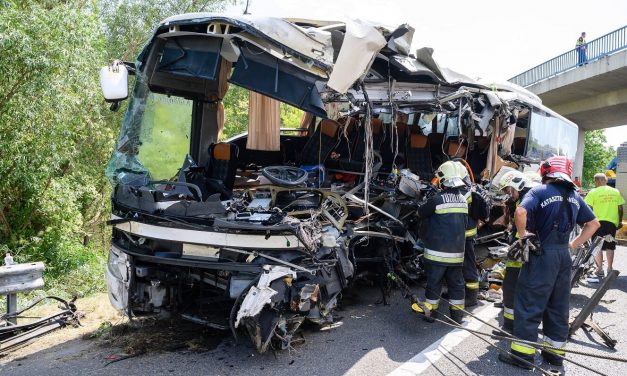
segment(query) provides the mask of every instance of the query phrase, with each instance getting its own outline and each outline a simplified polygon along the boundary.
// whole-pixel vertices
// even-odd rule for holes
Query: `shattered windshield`
[[[178,97],[170,97],[161,94],[149,93],[146,108],[141,122],[140,141],[138,158],[148,170],[154,180],[168,179],[176,173],[189,149],[190,145],[190,134],[192,110],[192,101]]]
[[[108,177],[113,181],[118,181],[130,183],[142,176],[143,184],[147,179],[155,180],[168,179],[175,175],[190,147],[190,135],[192,120],[192,101],[183,98],[154,93],[149,90],[143,77],[137,77],[133,98],[130,104],[114,151],[106,172]]]

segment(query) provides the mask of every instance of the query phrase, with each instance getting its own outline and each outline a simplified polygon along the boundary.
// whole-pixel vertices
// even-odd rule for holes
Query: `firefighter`
[[[505,275],[502,286],[503,294],[503,329],[509,333],[513,333],[514,313],[514,296],[516,284],[520,270],[523,261],[509,260],[506,263]],[[531,189],[532,185],[531,181],[521,172],[517,170],[506,172],[499,181],[499,189],[509,195],[508,206],[511,217],[510,223],[514,224],[514,210],[519,206],[527,192]],[[519,239],[517,231],[514,238]]]
[[[565,352],[559,349],[564,348],[568,334],[571,261],[569,249],[574,249],[580,246],[591,237],[600,226],[598,221],[591,210],[577,193],[571,179],[572,171],[572,162],[566,156],[554,156],[541,163],[540,170],[543,184],[533,188],[528,192],[515,212],[515,222],[521,244],[531,234],[527,229],[535,234],[539,247],[529,252],[528,259],[521,268],[516,288],[514,307],[515,314],[514,329],[514,339],[511,344],[510,353],[499,353],[499,360],[530,370],[535,357],[535,348],[516,339],[537,342],[539,323],[543,324],[543,343],[558,350],[542,350],[542,355],[545,361],[554,366],[561,366]],[[576,223],[582,226],[581,233],[569,243],[569,237]],[[512,356],[513,354],[527,362],[524,362]]]
[[[468,213],[468,206],[466,200],[459,190],[464,184],[459,174],[459,169],[453,161],[447,161],[438,168],[435,175],[441,190],[418,207],[416,215],[423,220],[421,227],[425,250],[423,258],[427,281],[424,302],[413,302],[411,307],[416,313],[424,314],[428,322],[436,317],[443,281],[446,280],[450,305],[450,316],[457,324],[462,322],[464,303],[464,280],[462,270],[464,259],[465,232]]]
[[[460,162],[455,162],[460,172],[460,176],[465,185],[459,189],[464,196],[469,207],[469,214],[465,234],[464,262],[462,271],[465,282],[465,307],[471,307],[478,304],[479,282],[479,272],[477,266],[475,251],[475,242],[477,234],[477,224],[480,219],[486,220],[489,216],[490,206],[483,195],[478,192],[479,188],[473,185],[469,175],[468,170],[464,164]]]

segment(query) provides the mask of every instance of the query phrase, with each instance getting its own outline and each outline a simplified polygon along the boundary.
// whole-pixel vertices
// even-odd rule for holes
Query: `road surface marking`
[[[418,375],[423,372],[451,351],[472,333],[462,329],[455,329],[438,340],[390,373],[389,376],[401,376]],[[491,302],[490,304],[475,315],[482,320],[488,321],[496,317],[502,309],[496,308]],[[484,325],[481,321],[473,318],[464,322],[463,327],[473,330],[477,330]]]

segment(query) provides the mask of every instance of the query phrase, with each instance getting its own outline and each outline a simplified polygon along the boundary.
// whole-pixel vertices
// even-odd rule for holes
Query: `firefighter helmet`
[[[572,183],[572,162],[565,156],[553,156],[541,163],[540,170],[540,174],[542,178],[552,178]]]
[[[462,180],[467,186],[471,186],[471,183],[470,176],[466,167],[462,162],[456,161],[454,162],[459,170],[459,175]]]
[[[524,188],[532,186],[531,185],[526,176],[521,172],[517,170],[509,171],[502,176],[499,182],[499,189],[502,190],[507,187],[511,187],[520,193]]]
[[[454,188],[464,186],[464,183],[460,175],[460,170],[455,162],[451,161],[444,162],[436,171],[435,174],[438,180],[438,183],[442,186]]]

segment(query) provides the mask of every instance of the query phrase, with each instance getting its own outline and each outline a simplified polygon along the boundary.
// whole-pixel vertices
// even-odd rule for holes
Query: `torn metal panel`
[[[174,241],[184,239],[188,242],[198,244],[203,244],[216,247],[230,247],[234,246],[251,249],[297,249],[303,246],[295,235],[288,235],[279,237],[273,236],[268,238],[264,235],[246,234],[230,234],[222,232],[213,232],[194,230],[170,228],[133,221],[124,223],[116,224],[115,227],[128,233],[141,237],[156,238]],[[111,219],[122,219],[113,214]]]
[[[129,256],[125,253],[116,247],[112,246],[109,253],[107,265],[105,271],[105,276],[108,288],[108,296],[111,304],[117,311],[125,312],[128,307],[129,298],[128,296],[130,284],[130,270]]]
[[[391,91],[392,99],[400,104],[434,103],[437,99],[439,90],[437,85],[404,83],[395,83]],[[370,101],[374,103],[389,103],[390,97],[390,88],[387,82],[383,83],[376,83],[366,83],[365,85]],[[354,101],[359,102],[365,101],[364,93],[360,90],[351,89],[346,92]]]
[[[443,81],[450,84],[462,83],[467,85],[471,85],[479,87],[484,87],[483,85],[467,76],[441,66],[436,62],[432,55],[434,50],[428,47],[424,47],[416,50],[416,60],[423,64],[435,73]]]
[[[477,81],[495,91],[495,95],[496,94],[503,98],[503,100],[512,100],[516,98],[511,96],[508,98],[507,94],[508,92],[517,94],[517,97],[526,99],[527,101],[531,101],[535,104],[538,105],[542,103],[541,99],[538,96],[527,89],[520,86],[512,83],[508,81],[499,81],[483,79],[478,79]]]
[[[478,126],[484,134],[487,134],[487,130],[488,126],[493,118],[495,111],[492,107],[488,106],[487,106],[485,107],[484,107],[479,117],[479,122]]]
[[[352,20],[346,24],[346,34],[339,54],[326,85],[340,93],[345,93],[358,79],[366,74],[372,63],[376,55],[387,43],[380,31],[370,23],[360,20]]]
[[[397,53],[404,55],[409,55],[412,41],[415,30],[413,27],[407,24],[403,24],[396,28],[388,38],[387,47],[391,50]]]
[[[291,310],[296,311],[307,312],[312,308],[312,304],[314,304],[318,301],[320,292],[320,288],[318,284],[305,284],[300,291],[298,295],[293,298],[291,302]]]
[[[271,303],[271,298],[278,292],[269,287],[270,283],[280,278],[288,276],[292,278],[296,278],[296,273],[287,267],[279,266],[272,266],[266,265],[258,283],[249,290],[237,314],[237,318],[235,323],[235,327],[239,326],[240,320],[244,317],[253,317],[260,313],[264,306]]]
[[[191,21],[198,23],[210,22],[215,24],[214,32],[221,30],[226,33],[238,33],[237,29],[228,30],[221,28],[221,24],[233,25],[243,29],[258,38],[269,40],[282,45],[303,57],[316,61],[327,66],[333,65],[333,52],[330,33],[319,30],[311,32],[295,24],[281,18],[263,17],[248,15],[227,15],[215,13],[189,13],[170,17],[162,21],[161,25],[174,25]]]

